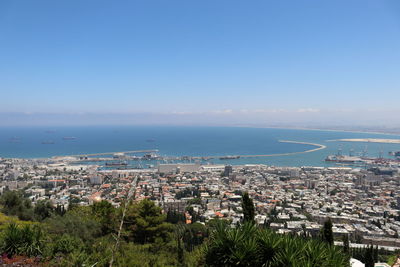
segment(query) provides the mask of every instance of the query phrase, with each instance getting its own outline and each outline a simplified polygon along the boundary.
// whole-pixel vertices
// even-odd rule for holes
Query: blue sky
[[[60,120],[68,120],[65,116],[84,114],[116,115],[142,114],[143,120],[148,120],[148,114],[169,115],[172,122],[182,117],[193,116],[220,123],[232,121],[224,115],[262,123],[284,120],[296,122],[318,120],[338,123],[344,118],[360,119],[365,123],[385,122],[400,123],[392,113],[400,111],[400,1],[357,0],[313,1],[225,1],[221,0],[183,1],[103,1],[99,0],[33,1],[6,0],[0,2],[0,88],[1,92],[0,123],[6,124],[9,114],[27,114],[31,117],[36,114],[61,114]]]

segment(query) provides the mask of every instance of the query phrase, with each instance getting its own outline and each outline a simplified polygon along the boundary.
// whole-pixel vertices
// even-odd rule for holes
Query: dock
[[[123,154],[127,154],[144,153],[155,153],[159,151],[160,150],[154,149],[152,150],[142,150],[126,151],[110,152],[92,153],[88,154],[70,155],[72,157],[85,157],[102,156],[106,155]]]

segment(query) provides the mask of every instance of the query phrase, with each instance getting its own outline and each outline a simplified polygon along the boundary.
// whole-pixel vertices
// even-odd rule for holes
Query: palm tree
[[[204,251],[205,252],[206,264],[210,266],[231,266],[235,265],[240,266],[255,266],[259,265],[259,257],[257,241],[255,238],[257,229],[255,225],[251,223],[247,223],[234,229],[231,229],[225,224],[218,222],[215,229],[211,234],[209,243],[205,246]]]
[[[286,235],[282,235],[275,233],[268,229],[259,228],[252,223],[246,223],[234,229],[220,223],[211,234],[209,242],[205,245],[204,250],[207,265],[212,266],[254,266],[277,267],[285,266],[298,267],[316,266],[321,267],[340,267],[348,266],[348,257],[343,253],[341,249],[318,240],[305,239],[297,236]]]

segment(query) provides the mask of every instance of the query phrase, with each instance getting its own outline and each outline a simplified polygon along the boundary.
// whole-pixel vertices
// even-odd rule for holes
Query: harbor
[[[376,139],[387,139],[386,135],[304,130],[256,128],[208,127],[123,127],[115,129],[111,127],[100,128],[71,128],[59,129],[51,134],[46,133],[44,129],[34,128],[21,131],[17,128],[8,130],[0,133],[0,156],[22,158],[50,158],[69,157],[69,161],[74,161],[78,164],[93,164],[105,166],[106,161],[110,163],[124,161],[128,162],[126,168],[136,168],[143,162],[142,166],[146,167],[146,164],[154,165],[173,162],[199,162],[203,164],[228,164],[232,165],[249,164],[266,164],[276,166],[323,166],[327,167],[338,164],[351,164],[347,162],[325,161],[327,156],[336,154],[339,147],[346,151],[363,151],[364,147],[368,146],[368,156],[361,153],[352,153],[358,157],[379,158],[382,150],[384,156],[393,159],[388,153],[400,151],[400,144],[390,143],[331,141],[343,139],[371,140]],[[110,166],[105,168],[122,168],[126,166]],[[50,144],[42,144],[45,140]]]
[[[275,157],[287,156],[299,154],[315,152],[326,148],[326,146],[320,144],[286,140],[279,140],[280,143],[287,143],[307,145],[314,146],[314,148],[303,151],[292,152],[288,153],[264,154],[258,154],[250,155],[246,154],[242,155],[225,155],[203,156],[163,156],[156,154],[160,151],[158,149],[142,150],[111,152],[94,153],[88,154],[73,155],[67,156],[76,164],[80,164],[84,163],[88,164],[97,162],[98,165],[107,168],[121,168],[125,169],[130,167],[141,168],[144,166],[150,166],[157,165],[161,163],[194,162],[204,164],[210,164],[213,160],[224,161],[228,161],[243,158],[252,158]],[[152,161],[152,164],[144,164],[143,161]],[[98,157],[101,156],[106,156],[109,155],[113,157]],[[53,157],[56,158],[64,158],[62,157]],[[144,154],[140,156],[136,154]]]
[[[194,163],[202,165],[219,164],[231,164],[235,165],[235,162],[239,160],[263,158],[283,157],[319,151],[327,148],[327,146],[321,144],[288,140],[279,140],[280,143],[290,143],[314,146],[314,148],[302,151],[286,153],[264,154],[219,155],[201,156],[175,156],[159,155],[157,149],[97,153],[76,155],[70,156],[74,164],[92,164],[96,163],[100,168],[109,169],[140,169],[151,168],[158,165],[163,164]],[[340,147],[337,153],[328,155],[322,160],[331,165],[345,166],[357,168],[390,167],[400,167],[400,151],[393,151],[389,152],[389,157],[384,157],[381,153],[379,157],[366,156],[366,151],[360,152],[361,155],[353,155],[354,151],[350,150],[348,155],[342,155],[342,150]],[[99,157],[109,155],[113,157]]]

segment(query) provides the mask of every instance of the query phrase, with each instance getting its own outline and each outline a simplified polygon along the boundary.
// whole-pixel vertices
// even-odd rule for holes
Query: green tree
[[[184,248],[188,251],[193,251],[196,247],[201,245],[208,236],[208,231],[207,227],[200,223],[192,223],[194,224],[181,225],[177,225],[178,229],[183,229],[179,232],[181,233],[182,240],[184,244]]]
[[[55,207],[54,212],[55,214],[61,216],[63,216],[66,212],[66,210],[64,206],[65,205],[61,205],[59,204]]]
[[[333,233],[332,228],[332,222],[330,218],[328,218],[324,223],[324,225],[322,229],[322,237],[324,241],[330,245],[333,245],[334,243]]]
[[[226,226],[230,225],[231,222],[229,220],[225,219],[221,219],[217,217],[215,218],[213,218],[208,221],[206,225],[209,230],[215,230],[218,226],[220,224],[224,224]]]
[[[34,212],[35,218],[36,218],[40,221],[41,221],[49,217],[53,214],[54,210],[54,207],[50,201],[46,200],[39,200],[36,204],[34,208]]]
[[[245,192],[242,197],[242,207],[244,216],[243,220],[245,222],[243,223],[250,222],[254,223],[255,211],[253,200],[250,198],[248,193],[246,192]]]
[[[379,249],[377,244],[373,250],[373,255],[374,263],[378,262],[379,260]]]
[[[173,224],[176,224],[180,222],[184,223],[186,219],[184,213],[181,213],[175,210],[169,209],[167,212],[166,221]]]
[[[374,247],[371,245],[364,250],[364,259],[365,267],[374,267],[375,263],[374,256]]]
[[[102,201],[94,203],[91,207],[92,212],[96,219],[98,220],[101,225],[101,230],[103,235],[105,235],[114,232],[117,226],[116,215],[116,210],[109,201],[102,200]]]
[[[134,241],[142,244],[155,242],[156,238],[160,238],[166,240],[168,234],[172,232],[172,225],[166,222],[166,215],[162,213],[162,209],[154,204],[155,203],[147,199],[145,199],[137,203],[131,203],[128,207],[126,214],[125,221],[124,225],[127,231],[128,238]]]
[[[22,192],[18,191],[6,191],[0,198],[0,203],[3,207],[2,210],[5,214],[10,215],[17,216],[19,219],[24,220],[33,220],[34,216],[32,207],[31,202],[30,200],[23,197]]]
[[[344,235],[343,238],[343,251],[347,254],[351,253],[350,252],[350,247],[348,235]]]
[[[57,235],[69,234],[70,235],[82,239],[86,243],[90,244],[98,237],[102,234],[100,222],[96,219],[92,212],[90,207],[77,207],[72,210],[68,210],[64,216],[53,216],[45,220],[45,225],[47,230],[50,234]]]

